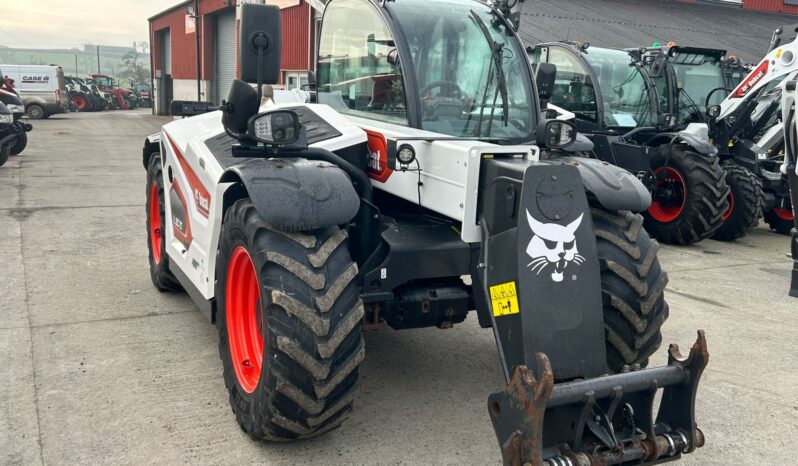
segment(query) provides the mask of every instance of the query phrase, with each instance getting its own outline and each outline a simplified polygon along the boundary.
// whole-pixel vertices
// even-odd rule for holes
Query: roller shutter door
[[[215,92],[214,98],[216,103],[220,104],[222,100],[226,98],[230,87],[233,81],[236,77],[236,20],[235,9],[231,9],[231,11],[218,15],[216,20],[214,52],[215,58],[214,68]]]
[[[163,35],[163,65],[164,69],[163,72],[165,75],[172,75],[172,56],[171,35],[168,29]]]

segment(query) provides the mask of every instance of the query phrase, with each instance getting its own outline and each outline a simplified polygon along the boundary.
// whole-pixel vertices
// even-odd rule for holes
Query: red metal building
[[[159,114],[168,114],[171,100],[198,100],[197,85],[199,80],[200,100],[220,103],[225,96],[232,80],[238,77],[237,52],[239,12],[241,3],[265,3],[264,0],[186,0],[150,18],[150,38],[153,76],[155,112]],[[316,17],[323,5],[319,0],[270,0],[268,4],[280,6],[282,16],[282,46],[281,85],[291,88],[301,85],[314,63],[314,45]],[[199,74],[197,50],[197,31],[199,31]],[[193,13],[197,5],[198,15]]]
[[[706,4],[713,3],[721,4],[731,6],[738,6],[745,9],[778,13],[798,15],[798,0],[676,0],[683,3],[702,3]]]

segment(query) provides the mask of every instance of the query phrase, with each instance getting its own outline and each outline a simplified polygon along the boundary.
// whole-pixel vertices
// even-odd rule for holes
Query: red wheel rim
[[[773,213],[779,218],[786,221],[794,221],[794,217],[793,213],[791,209],[778,208],[774,208]]]
[[[260,308],[260,288],[252,260],[247,250],[239,245],[232,253],[228,264],[226,288],[226,321],[230,352],[235,373],[240,386],[247,393],[253,393],[259,382],[262,370],[263,358],[263,338],[261,329]]]
[[[79,96],[74,96],[72,100],[78,109],[79,110],[83,110],[85,109],[87,104],[85,99],[83,97]]]
[[[655,175],[657,175],[656,186],[659,189],[670,188],[672,192],[671,196],[665,199],[658,198],[653,200],[648,212],[654,220],[663,223],[671,222],[677,219],[683,211],[686,201],[686,184],[681,174],[675,169],[671,167],[660,167],[655,170]],[[665,169],[665,179],[659,179],[659,175]]]
[[[152,247],[152,252],[153,258],[156,264],[160,263],[161,259],[161,250],[163,238],[160,209],[159,194],[157,183],[153,181],[150,188],[149,205],[150,231],[150,236]]]
[[[722,220],[725,221],[730,217],[734,209],[734,197],[732,192],[730,191],[728,198],[729,206],[727,210],[722,214]]]

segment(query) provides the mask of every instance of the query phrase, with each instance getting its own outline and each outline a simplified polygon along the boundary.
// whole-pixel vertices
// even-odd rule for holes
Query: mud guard
[[[269,159],[253,158],[227,169],[220,179],[220,183],[241,181],[247,191],[258,212],[267,223],[286,231],[305,231],[333,225],[347,224],[358,212],[360,205],[360,199],[353,187],[352,182],[343,170],[331,163],[301,159]]]
[[[674,459],[703,445],[703,434],[695,427],[694,404],[698,382],[709,357],[702,331],[687,360],[672,345],[668,366],[607,376],[600,269],[590,211],[579,165],[530,164],[524,174],[517,226],[492,236],[488,221],[483,221],[482,281],[490,307],[493,329],[508,386],[505,391],[491,394],[487,406],[506,465],[652,464]],[[655,397],[659,388],[664,388],[660,410],[656,420],[652,417]],[[569,380],[556,385],[554,380]]]
[[[147,170],[149,166],[150,159],[153,153],[160,152],[160,147],[161,137],[160,133],[156,133],[147,137],[147,139],[145,140],[142,152],[143,158],[143,165],[145,170]]]
[[[712,156],[717,155],[718,151],[716,146],[708,141],[708,136],[704,136],[685,131],[673,132],[660,133],[655,136],[646,142],[646,145],[653,146],[657,146],[670,143],[674,140],[674,144],[680,143],[685,144],[698,153],[703,155]]]
[[[555,157],[541,163],[575,166],[578,170],[584,189],[595,197],[598,202],[607,209],[613,211],[627,210],[634,212],[642,212],[648,209],[651,203],[651,194],[639,179],[624,169],[596,159],[590,159],[582,157]]]

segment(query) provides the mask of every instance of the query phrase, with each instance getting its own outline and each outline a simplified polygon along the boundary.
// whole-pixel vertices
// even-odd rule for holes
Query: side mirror
[[[661,119],[660,124],[666,128],[672,128],[676,126],[678,122],[677,115],[669,113],[665,113],[661,115]]]
[[[257,114],[259,107],[259,103],[257,92],[248,84],[241,80],[234,80],[229,91],[228,98],[222,107],[223,112],[222,121],[225,130],[232,136],[238,139],[247,132],[249,125],[249,120],[252,116]]]
[[[306,86],[308,91],[315,91],[317,87],[317,81],[316,74],[314,71],[310,70],[307,74],[307,83],[303,88],[303,90]]]
[[[549,63],[541,63],[537,65],[536,78],[536,85],[539,97],[542,100],[548,100],[552,96],[554,88],[556,76],[556,65]]]
[[[705,112],[707,117],[711,119],[715,119],[720,115],[721,111],[721,106],[719,105],[712,105],[707,107]]]
[[[243,3],[241,7],[241,14],[239,44],[240,54],[240,74],[243,81],[254,83],[276,84],[279,80],[281,59],[281,25],[280,10],[278,6],[250,3]]]
[[[536,130],[536,138],[538,146],[542,149],[558,149],[568,146],[576,141],[577,133],[575,125],[571,121],[553,120],[544,120],[538,126]]]
[[[258,142],[273,146],[279,146],[290,145],[296,143],[300,137],[301,127],[298,116],[294,111],[286,110],[279,110],[260,114],[250,118],[248,136]]]

